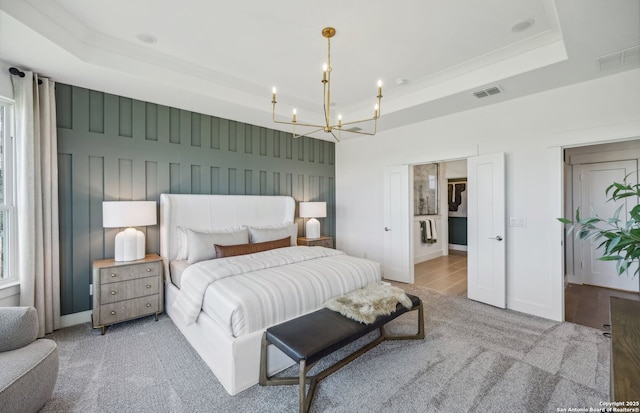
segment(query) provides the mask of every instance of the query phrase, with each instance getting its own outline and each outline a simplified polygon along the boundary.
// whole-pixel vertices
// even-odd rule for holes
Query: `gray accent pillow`
[[[297,239],[298,225],[294,223],[289,224],[258,227],[248,227],[251,241],[251,243],[257,243],[278,240],[283,238],[289,236],[291,241],[291,246],[297,246]]]
[[[215,244],[222,245],[232,245],[245,244],[249,242],[249,233],[247,228],[222,230],[214,232],[201,232],[187,229],[188,249],[188,256],[187,260],[190,265],[204,260],[208,260],[216,258]]]

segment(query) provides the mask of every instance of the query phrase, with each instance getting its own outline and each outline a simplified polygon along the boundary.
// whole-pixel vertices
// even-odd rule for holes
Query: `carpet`
[[[555,412],[563,408],[598,408],[600,401],[608,401],[610,342],[598,330],[566,322],[560,323],[474,302],[462,297],[447,296],[425,288],[405,286],[407,292],[421,297],[424,303],[426,334],[425,340],[385,342],[319,383],[311,412]],[[253,387],[235,396],[229,396],[208,368],[186,341],[168,317],[164,314],[156,323],[151,317],[111,326],[103,337],[88,324],[65,328],[47,336],[58,343],[60,352],[60,371],[52,399],[43,407],[42,412],[294,412],[298,410],[298,386]],[[417,313],[410,312],[389,323],[389,330],[396,333],[415,331]],[[344,356],[343,350],[320,362],[312,372]],[[373,333],[344,351],[373,339]],[[283,373],[297,376],[297,365]]]

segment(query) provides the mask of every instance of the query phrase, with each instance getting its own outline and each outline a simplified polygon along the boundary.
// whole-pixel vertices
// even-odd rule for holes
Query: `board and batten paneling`
[[[335,236],[335,143],[309,138],[294,139],[291,134],[215,117],[62,84],[56,84],[59,178],[61,275],[61,310],[64,315],[91,309],[90,289],[92,260],[113,257],[115,235],[119,229],[102,229],[102,201],[149,200],[158,201],[161,193],[230,194],[235,195],[288,195],[299,201],[327,201],[327,217],[322,220],[323,235]],[[146,233],[146,252],[159,253],[159,225],[139,228]],[[303,221],[298,218],[299,234],[303,235]]]

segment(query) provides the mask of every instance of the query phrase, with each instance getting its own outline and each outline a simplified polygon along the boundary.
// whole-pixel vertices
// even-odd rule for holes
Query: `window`
[[[0,285],[19,280],[13,266],[14,259],[13,259],[16,242],[16,238],[14,232],[15,228],[16,214],[14,201],[15,197],[14,172],[13,109],[13,104],[6,100],[0,99]]]

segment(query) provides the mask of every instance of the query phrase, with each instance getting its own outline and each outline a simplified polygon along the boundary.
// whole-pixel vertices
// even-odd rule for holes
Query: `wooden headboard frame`
[[[275,225],[294,222],[295,206],[295,200],[288,196],[203,195],[183,194],[160,194],[160,254],[164,261],[166,279],[169,275],[169,262],[175,258],[179,247],[176,235],[176,227],[180,226],[197,230],[223,229],[243,226],[256,226]]]

